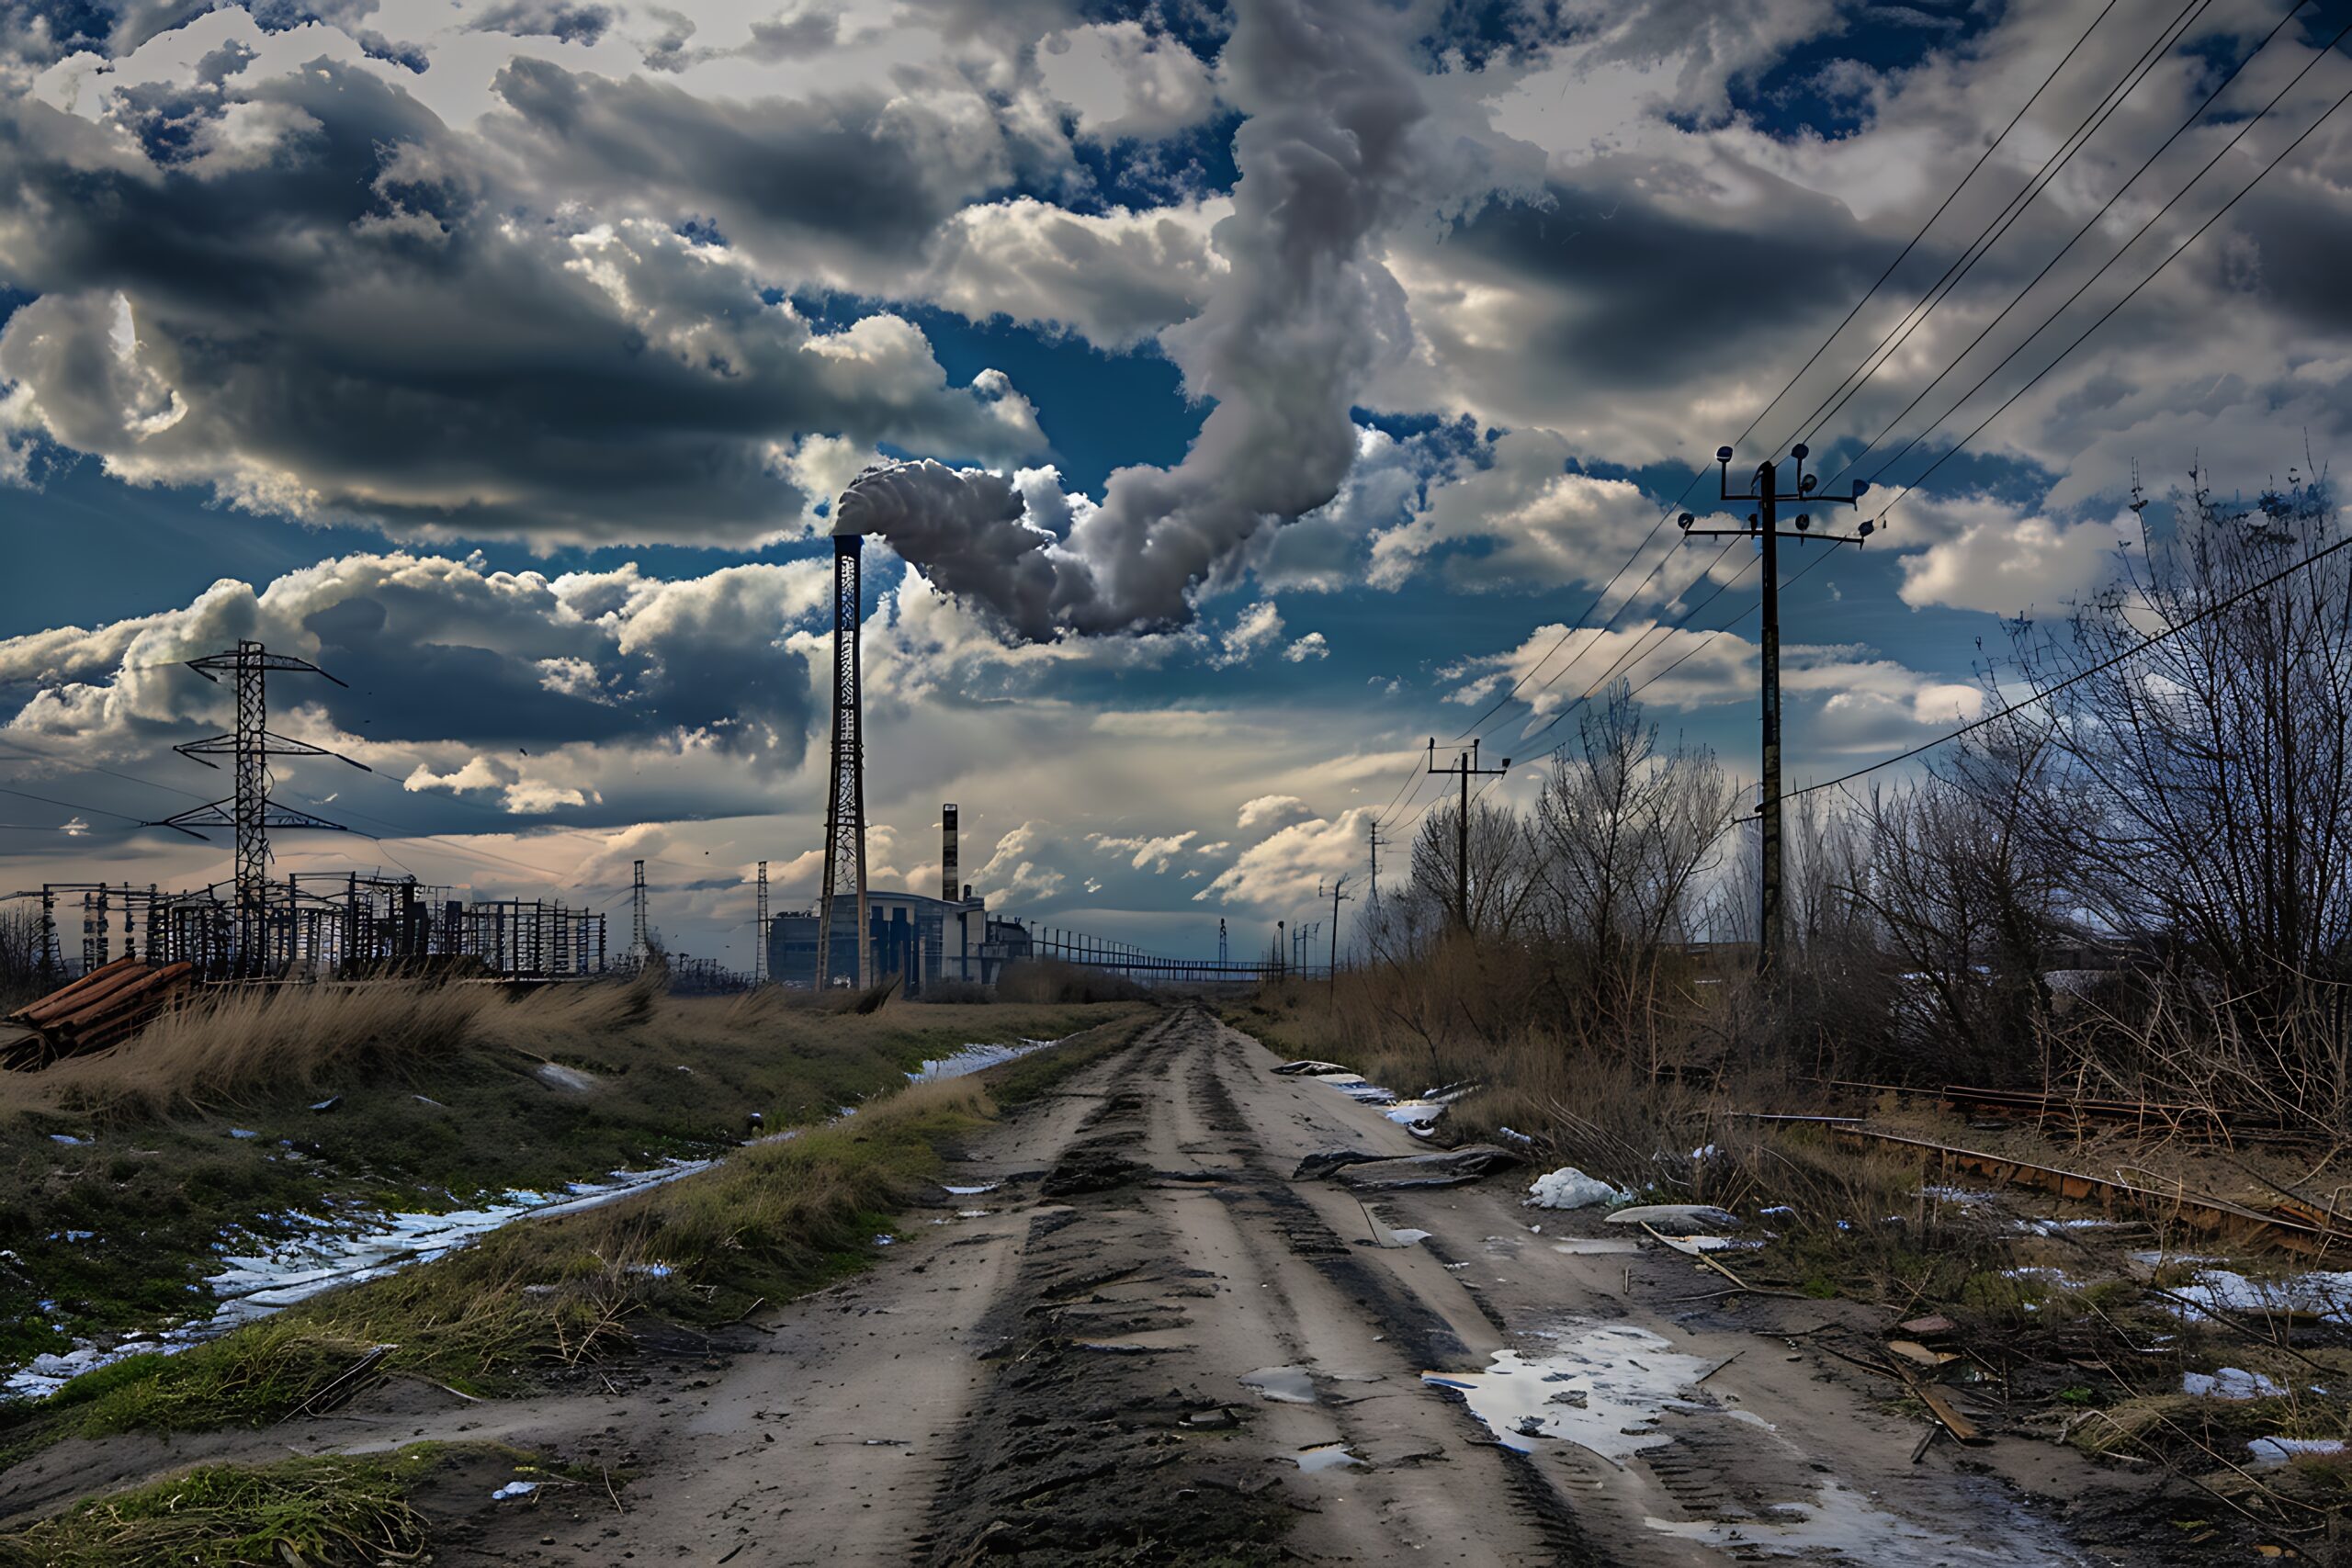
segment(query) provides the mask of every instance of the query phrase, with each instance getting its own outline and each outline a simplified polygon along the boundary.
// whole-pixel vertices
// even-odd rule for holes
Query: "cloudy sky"
[[[1247,949],[1426,804],[1425,739],[1537,759],[1573,730],[1577,699],[1623,674],[1661,721],[1754,768],[1754,557],[1657,528],[1679,504],[1719,522],[1713,450],[1737,442],[1736,474],[1805,438],[1827,492],[1869,479],[1867,549],[1784,555],[1792,782],[1894,753],[1970,715],[2004,616],[2060,615],[2135,545],[2134,472],[2161,498],[2199,461],[2228,492],[2336,456],[2352,416],[2352,120],[2345,6],[2224,0],[0,0],[0,816],[8,888],[89,877],[190,886],[226,875],[228,849],[141,827],[227,787],[169,747],[226,727],[225,694],[175,662],[252,637],[341,676],[275,683],[274,726],[366,762],[283,765],[279,795],[374,837],[282,836],[279,870],[377,866],[486,892],[616,905],[640,855],[673,948],[748,962],[751,866],[770,861],[779,908],[814,898],[823,808],[830,534],[844,485],[880,460],[937,461],[842,516],[865,530],[868,796],[877,883],[936,886],[938,802],[960,803],[966,872],[1001,908],[1182,954],[1213,952],[1220,916]]]

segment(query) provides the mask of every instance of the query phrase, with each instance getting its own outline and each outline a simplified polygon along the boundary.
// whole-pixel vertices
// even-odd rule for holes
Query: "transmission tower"
[[[1218,937],[1217,962],[1220,970],[1230,964],[1228,939],[1226,919],[1220,917]]]
[[[277,736],[267,729],[266,675],[269,671],[318,674],[340,686],[345,684],[305,660],[270,652],[258,641],[240,640],[232,650],[186,661],[187,667],[217,684],[221,671],[233,676],[236,707],[233,731],[175,747],[175,751],[213,768],[210,756],[232,757],[234,795],[157,822],[203,840],[199,827],[229,828],[234,841],[234,923],[232,969],[254,974],[266,966],[266,902],[271,881],[268,831],[271,828],[346,831],[348,828],[270,799],[272,756],[327,756],[368,772],[368,765],[311,744]]]
[[[644,860],[639,859],[634,862],[632,898],[632,942],[630,950],[630,964],[633,968],[643,969],[650,958],[647,892]]]
[[[764,984],[767,978],[766,953],[770,918],[769,906],[768,863],[763,859],[757,865],[755,938],[754,942],[752,976],[754,987]]]
[[[827,853],[818,938],[817,984],[822,988],[831,982],[831,950],[842,897],[854,894],[854,978],[860,987],[871,984],[863,787],[859,639],[861,535],[834,536],[834,651],[833,722],[827,829]]]

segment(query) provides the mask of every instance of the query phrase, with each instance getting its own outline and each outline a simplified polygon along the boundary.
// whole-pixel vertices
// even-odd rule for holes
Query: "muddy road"
[[[609,1393],[490,1405],[356,1412],[301,1434],[301,1449],[391,1447],[423,1437],[503,1438],[587,1466],[631,1472],[623,1500],[581,1485],[450,1520],[435,1552],[442,1562],[662,1564],[1355,1562],[1670,1565],[1780,1561],[1979,1568],[2166,1561],[2127,1540],[2152,1482],[2114,1477],[2048,1444],[1935,1445],[1915,1460],[1926,1427],[1888,1389],[1814,1349],[1808,1332],[1853,1309],[1828,1303],[1722,1299],[1723,1280],[1654,1245],[1637,1249],[1596,1217],[1522,1209],[1523,1170],[1451,1189],[1367,1193],[1293,1175],[1306,1155],[1339,1146],[1401,1156],[1429,1146],[1324,1082],[1276,1076],[1277,1057],[1196,1009],[1182,1009],[968,1145],[932,1209],[914,1213],[872,1271],[736,1329],[715,1353],[675,1354]]]

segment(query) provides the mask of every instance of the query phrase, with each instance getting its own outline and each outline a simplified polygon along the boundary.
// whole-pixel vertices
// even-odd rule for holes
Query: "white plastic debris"
[[[530,1481],[515,1481],[502,1486],[492,1493],[492,1501],[508,1501],[531,1496],[540,1488],[541,1483]]]
[[[2256,1468],[2275,1468],[2301,1456],[2341,1454],[2345,1450],[2345,1440],[2335,1438],[2297,1438],[2282,1437],[2267,1437],[2249,1440],[2247,1449]]]
[[[1523,1201],[1524,1206],[1557,1210],[1574,1210],[1603,1203],[1629,1201],[1633,1195],[1571,1167],[1564,1167],[1538,1178],[1529,1188],[1529,1195]]]
[[[2187,1395],[2233,1401],[2242,1401],[2283,1395],[2286,1390],[2266,1375],[2233,1367],[2222,1367],[2212,1373],[2185,1372],[2182,1377],[2182,1393]]]

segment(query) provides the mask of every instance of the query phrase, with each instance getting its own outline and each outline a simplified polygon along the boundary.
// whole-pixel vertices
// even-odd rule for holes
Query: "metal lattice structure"
[[[827,825],[827,852],[818,940],[817,984],[821,987],[831,984],[831,947],[843,898],[854,896],[854,981],[861,987],[871,984],[861,731],[862,705],[858,637],[861,592],[861,536],[839,535],[834,537],[834,660],[832,746]]]
[[[757,865],[755,935],[753,945],[752,982],[755,987],[765,983],[767,979],[766,951],[770,923],[768,862],[762,860]]]
[[[266,675],[271,671],[315,674],[341,685],[345,683],[303,659],[268,652],[259,641],[240,640],[232,650],[186,661],[187,667],[218,684],[221,672],[233,677],[236,725],[232,732],[176,746],[175,751],[211,767],[210,756],[231,756],[234,784],[233,795],[154,823],[203,838],[198,828],[229,828],[234,841],[232,967],[245,974],[262,973],[273,965],[267,913],[271,892],[269,829],[348,831],[343,825],[272,800],[269,759],[275,756],[326,756],[368,772],[366,764],[317,746],[275,735],[267,729]]]
[[[642,969],[650,959],[650,937],[644,860],[634,861],[632,897],[632,940],[628,962],[633,969]]]

